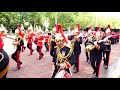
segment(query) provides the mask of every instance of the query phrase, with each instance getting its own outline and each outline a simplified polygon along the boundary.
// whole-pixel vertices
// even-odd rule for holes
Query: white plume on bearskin
[[[98,31],[96,32],[95,33],[95,37],[99,37],[103,35],[100,33],[102,32]]]
[[[106,28],[106,33],[110,33],[111,31],[109,27],[107,30]]]
[[[28,26],[28,31],[33,31],[33,28],[31,24],[29,28]]]
[[[1,24],[0,31],[4,31],[6,34],[8,32],[4,26],[2,25],[4,24]]]
[[[64,38],[63,39],[62,34],[58,33],[55,35],[55,40],[63,40]]]
[[[17,29],[16,28],[15,33],[19,33],[21,32]]]
[[[21,30],[24,30],[24,27],[22,23],[21,26]]]

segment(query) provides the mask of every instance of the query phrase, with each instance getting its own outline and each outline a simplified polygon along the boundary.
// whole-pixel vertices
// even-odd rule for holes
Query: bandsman
[[[4,51],[3,46],[4,48],[4,43],[2,39],[2,36],[4,36],[4,34],[6,31],[7,30],[1,27],[0,28],[0,78],[6,78],[7,76],[9,65],[9,58],[8,54]]]
[[[74,59],[75,59],[74,55],[73,55],[73,49],[64,45],[64,39],[60,33],[58,33],[55,35],[56,44],[57,46],[54,47],[54,55],[53,56],[54,57],[52,62],[52,69],[53,69],[52,78],[56,78],[56,75],[58,75],[58,74],[60,70],[65,70],[68,73],[70,74],[69,77],[64,75],[64,77],[62,77],[62,78],[70,78],[72,75],[71,75],[70,67],[74,64]],[[61,77],[57,77],[57,78],[61,78]]]
[[[77,27],[74,31],[75,36],[74,37],[71,41],[71,44],[73,44],[73,51],[75,55],[76,58],[75,63],[74,70],[75,68],[75,73],[79,72],[80,62],[80,58],[81,48],[82,40],[82,36],[80,36],[78,28]]]
[[[27,47],[30,51],[30,55],[32,55],[32,53],[34,50],[32,48],[33,36],[34,36],[33,31],[33,29],[31,25],[28,29],[28,33],[25,38],[27,41]]]
[[[87,34],[87,36],[85,40],[84,41],[85,49],[87,45],[90,45],[89,41],[93,40],[94,39],[93,30],[92,32],[92,27],[90,26],[86,29],[88,29]],[[91,60],[91,56],[90,52],[89,52],[85,50],[86,59],[88,60],[86,60],[89,64]]]
[[[38,36],[37,47],[37,52],[39,53],[39,57],[38,60],[40,60],[44,55],[42,52],[43,42],[44,36],[42,34],[42,30],[40,29],[38,29],[37,34],[38,32]]]
[[[45,35],[44,36],[45,40],[44,44],[46,48],[46,52],[50,51],[49,50],[49,48],[48,41],[50,37],[49,32],[49,31],[46,27],[45,31]]]
[[[11,55],[11,57],[16,63],[17,61],[17,66],[14,70],[14,71],[18,71],[21,67],[22,62],[20,61],[20,57],[21,47],[24,43],[22,37],[20,36],[20,32],[17,28],[15,31],[16,37],[16,39],[12,44],[17,46],[17,48],[15,52]]]
[[[105,40],[105,47],[106,47],[103,53],[104,67],[106,69],[108,69],[109,62],[110,58],[111,46],[112,45],[114,44],[114,39],[112,35],[111,34],[111,29],[109,28],[105,30],[107,31],[105,32],[106,34],[107,35],[103,37],[103,40]]]
[[[105,45],[103,41],[101,41],[102,39],[102,33],[101,35],[100,31],[99,31],[95,32],[94,36],[95,34],[95,39],[90,42],[92,46],[93,44],[94,48],[93,47],[90,53],[91,53],[91,65],[94,71],[93,70],[93,74],[95,74],[95,78],[98,78],[99,77],[100,65],[102,58],[102,52],[104,51],[105,47]]]

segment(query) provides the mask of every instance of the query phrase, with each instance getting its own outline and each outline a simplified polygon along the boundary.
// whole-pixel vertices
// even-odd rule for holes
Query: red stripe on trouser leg
[[[110,51],[108,60],[108,64],[107,67],[109,65],[110,55],[111,51]]]
[[[98,68],[98,77],[100,73],[100,65],[102,60],[101,58]]]
[[[39,51],[39,58],[43,57],[42,56],[42,51],[41,53],[42,47],[40,45],[39,48],[40,46]]]
[[[24,50],[24,46],[22,46],[22,53]]]
[[[32,56],[32,44],[30,44],[30,53]]]
[[[80,66],[79,62],[80,58],[79,59],[80,54],[78,57],[78,73],[79,71]]]
[[[48,51],[50,51],[50,47],[48,43]]]
[[[17,67],[20,68],[20,59],[19,61],[20,56],[20,52],[18,50],[17,52],[17,56],[16,54],[17,62]]]

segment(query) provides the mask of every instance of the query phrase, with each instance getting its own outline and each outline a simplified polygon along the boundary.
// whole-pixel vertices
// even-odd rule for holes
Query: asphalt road
[[[45,51],[45,47],[43,46],[42,52],[44,53],[44,57],[40,60],[36,60],[38,59],[38,52],[37,54],[35,43],[33,46],[34,51],[33,54],[34,55],[28,56],[29,55],[29,51],[26,47],[26,50],[23,52],[21,52],[20,59],[21,60],[23,64],[21,65],[21,69],[17,71],[14,71],[14,69],[17,65],[15,61],[11,59],[11,55],[9,56],[10,58],[10,62],[7,78],[51,78],[51,71],[52,73],[51,65],[52,57],[48,54],[50,53]],[[112,46],[112,51],[111,51],[109,67],[107,70],[103,68],[103,61],[101,62],[100,69],[100,78],[118,78],[120,75],[120,53],[119,55],[120,51],[120,43],[116,44]],[[85,50],[83,43],[81,46],[82,48],[80,58],[80,72],[76,73],[73,73],[73,69],[71,66],[71,70],[72,72],[73,78],[93,78],[94,75],[92,74],[93,70],[91,66],[91,65],[86,62],[85,52],[84,48]],[[10,50],[10,47],[8,47],[8,50]],[[8,42],[6,39],[6,43]]]

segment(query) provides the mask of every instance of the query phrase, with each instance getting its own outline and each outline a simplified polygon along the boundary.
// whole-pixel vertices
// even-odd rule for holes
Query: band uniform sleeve
[[[52,62],[56,63],[57,56],[56,53],[56,48],[54,48],[53,54],[53,58]]]
[[[1,37],[0,38],[0,50],[2,50],[4,45],[4,44]]]
[[[79,37],[80,41],[79,40],[79,44],[82,44],[83,40],[82,41],[82,37]]]
[[[100,42],[102,43],[99,43],[100,49],[98,50],[103,51],[105,50],[105,46],[104,42]]]
[[[107,39],[110,40],[112,45],[114,44],[114,39],[115,38],[111,37]]]
[[[72,52],[71,56],[68,58],[68,62],[71,66],[74,65],[75,61],[75,56],[73,52]]]
[[[20,44],[21,46],[25,44],[24,43],[22,39],[22,37],[21,39],[19,36],[18,41],[20,41]]]
[[[85,47],[87,45],[88,41],[88,39],[86,39],[84,43]]]

